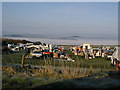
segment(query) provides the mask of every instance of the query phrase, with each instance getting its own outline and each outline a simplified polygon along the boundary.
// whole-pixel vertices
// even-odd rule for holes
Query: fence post
[[[24,65],[25,55],[22,55],[22,59],[21,66],[23,66]]]
[[[92,74],[93,70],[93,68],[91,64],[90,66],[90,74]]]

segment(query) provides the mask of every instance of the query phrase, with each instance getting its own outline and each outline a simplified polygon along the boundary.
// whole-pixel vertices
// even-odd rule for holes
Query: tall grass
[[[79,62],[75,63],[68,62],[58,61],[58,63],[55,62],[57,61],[50,60],[46,59],[48,60],[43,60],[45,61],[43,65],[44,70],[39,71],[38,69],[38,71],[36,75],[36,76],[47,77],[61,77],[66,79],[67,77],[67,79],[70,78],[78,78],[90,75],[95,73],[102,72],[106,70],[107,72],[107,68],[104,64],[103,66],[105,67],[101,68],[100,68],[101,66],[100,65],[96,68],[94,68],[92,64],[89,64],[89,67],[87,64],[86,66],[82,63]]]
[[[41,69],[35,70],[37,69],[32,69],[32,73],[33,72],[35,73],[31,75],[37,76],[44,77],[54,77],[71,78],[78,78],[92,74],[96,73],[101,72],[112,70],[114,69],[110,66],[110,61],[108,61],[103,58],[96,58],[92,60],[88,60],[84,59],[79,56],[75,56],[71,54],[71,57],[75,60],[74,64],[73,62],[55,61],[55,60],[50,58],[46,59],[25,59],[25,64],[28,64],[36,66],[41,66],[45,69]],[[3,57],[2,60],[3,60],[2,63],[5,64],[16,64],[21,65],[21,58],[23,54],[24,53],[16,53],[14,54],[8,54],[1,56]],[[70,53],[69,51],[68,53]]]

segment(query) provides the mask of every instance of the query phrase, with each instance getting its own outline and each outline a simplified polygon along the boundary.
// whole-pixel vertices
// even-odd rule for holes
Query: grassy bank
[[[120,72],[105,72],[103,73],[93,74],[93,75],[80,78],[64,79],[65,78],[53,77],[44,77],[28,76],[13,76],[15,77],[8,75],[3,75],[2,85],[3,89],[8,88],[17,88],[21,90],[27,88],[34,88],[32,89],[41,88],[120,88],[119,84],[120,82],[120,76],[119,78]]]
[[[63,80],[62,78],[47,78],[37,77],[23,76],[15,76],[13,77],[4,75],[3,78],[2,82],[2,86],[3,90],[5,88],[18,88],[22,90],[24,88],[32,88],[42,85],[53,83]]]

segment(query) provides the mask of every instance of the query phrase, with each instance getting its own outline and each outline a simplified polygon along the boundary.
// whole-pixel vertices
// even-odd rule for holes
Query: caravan
[[[120,69],[120,47],[115,47],[114,53],[112,54],[111,61],[111,65],[116,66],[116,68]]]

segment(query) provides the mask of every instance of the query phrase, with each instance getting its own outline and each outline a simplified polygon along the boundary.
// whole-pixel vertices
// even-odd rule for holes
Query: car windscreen
[[[109,55],[112,55],[114,51],[110,50],[106,50],[105,53]]]

